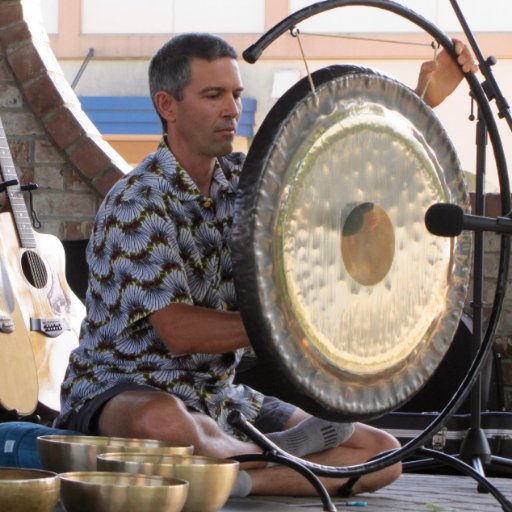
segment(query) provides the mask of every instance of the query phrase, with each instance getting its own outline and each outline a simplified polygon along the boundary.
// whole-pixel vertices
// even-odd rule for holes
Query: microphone
[[[425,215],[425,223],[429,232],[437,236],[452,237],[458,236],[463,230],[482,231],[489,231],[501,234],[512,234],[512,219],[508,217],[501,217],[493,218],[473,215],[464,213],[463,209],[457,205],[449,203],[439,203],[429,207]]]

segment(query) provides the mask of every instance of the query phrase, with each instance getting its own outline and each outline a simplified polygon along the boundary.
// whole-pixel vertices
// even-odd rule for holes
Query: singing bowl
[[[112,453],[99,454],[97,460],[98,468],[105,471],[116,471],[178,478],[188,481],[190,485],[188,496],[184,508],[184,512],[214,512],[220,509],[228,499],[238,473],[239,465],[237,461],[226,459],[220,459],[198,456],[170,456],[146,453]]]
[[[59,475],[61,486],[61,500],[67,512],[180,512],[187,497],[189,483],[183,480],[153,476],[108,472],[93,471],[91,472],[67,472]]]
[[[54,512],[59,496],[60,486],[60,482],[57,474],[48,471],[5,467],[0,469],[0,510],[7,512]]]
[[[313,414],[336,420],[364,420],[377,417],[405,403],[428,381],[448,350],[459,322],[467,293],[470,271],[471,236],[467,231],[455,239],[432,236],[423,222],[426,210],[436,202],[454,203],[469,211],[469,196],[456,151],[433,111],[413,91],[396,80],[366,67],[334,65],[312,73],[313,91],[307,78],[300,81],[282,96],[268,114],[252,142],[240,177],[231,242],[235,287],[242,318],[258,357],[273,369],[276,389],[287,389],[294,402]]]
[[[62,435],[46,435],[37,437],[38,448],[43,468],[58,473],[74,471],[96,471],[96,456],[101,453],[111,452],[140,451],[171,455],[191,455],[193,451],[193,445],[179,444],[155,440],[100,436]]]

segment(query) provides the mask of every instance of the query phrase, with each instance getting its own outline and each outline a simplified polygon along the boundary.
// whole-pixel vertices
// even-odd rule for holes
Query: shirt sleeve
[[[187,280],[187,276],[177,242],[177,229],[165,206],[164,195],[158,188],[145,183],[143,177],[133,184],[127,183],[117,192],[113,191],[98,214],[89,256],[91,299],[101,304],[97,309],[101,318],[91,318],[95,313],[89,314],[89,320],[104,322],[108,316],[114,331],[121,332],[139,320],[172,303],[193,303]]]

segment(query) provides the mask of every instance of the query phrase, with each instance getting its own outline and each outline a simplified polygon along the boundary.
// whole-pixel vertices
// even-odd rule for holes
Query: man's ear
[[[162,91],[158,91],[154,96],[154,102],[157,110],[161,117],[165,119],[169,122],[173,122],[175,116],[174,107],[176,100],[173,96],[166,92]]]

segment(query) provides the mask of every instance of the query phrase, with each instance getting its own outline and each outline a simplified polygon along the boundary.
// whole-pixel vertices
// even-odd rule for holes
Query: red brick
[[[74,170],[71,166],[67,166],[64,172],[64,176],[65,188],[70,191],[74,192],[84,190],[88,190],[90,186],[86,183],[81,175]]]
[[[85,134],[85,131],[81,125],[77,120],[73,112],[66,108],[62,108],[57,115],[51,117],[51,119],[45,119],[44,124],[45,128],[53,139],[55,143],[59,148],[64,149],[68,148],[72,143],[76,142],[79,138]]]
[[[31,162],[31,146],[30,141],[24,140],[26,141],[13,140],[12,137],[9,142],[9,146],[11,150],[11,154],[13,161],[17,164],[25,164]]]
[[[35,115],[40,118],[51,113],[54,110],[62,105],[63,101],[59,91],[50,77],[45,75],[41,77],[33,83],[23,89],[25,97]]]
[[[33,44],[27,44],[8,55],[8,61],[18,81],[22,83],[26,81],[34,78],[46,71],[46,67],[39,53]]]
[[[3,82],[12,82],[14,81],[14,77],[10,68],[5,58],[1,57],[0,58],[0,81]]]
[[[8,49],[13,45],[17,45],[24,41],[28,41],[31,39],[32,35],[29,28],[26,23],[19,23],[10,27],[0,30],[0,44]]]
[[[109,165],[110,161],[106,155],[94,141],[90,138],[86,138],[75,147],[69,156],[70,159],[76,166],[87,178],[92,179]]]
[[[35,181],[35,176],[34,167],[27,167],[25,166],[20,168],[19,178],[20,184],[24,185],[30,183],[34,183]]]
[[[125,175],[116,167],[112,166],[96,178],[92,183],[103,198],[111,188],[118,180]]]
[[[60,153],[56,148],[52,141],[47,137],[42,138],[35,139],[34,154],[34,159],[38,164],[43,163],[52,163],[56,164],[60,167],[63,163],[63,159]]]
[[[15,4],[8,4],[4,2],[0,2],[0,27],[7,26],[19,21],[23,20],[23,12],[21,4],[19,2]]]

